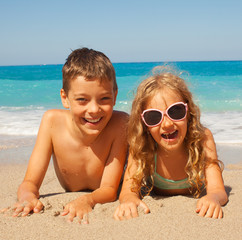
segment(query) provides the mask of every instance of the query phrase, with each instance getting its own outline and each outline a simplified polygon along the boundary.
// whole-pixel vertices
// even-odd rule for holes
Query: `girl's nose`
[[[174,123],[173,122],[167,115],[164,115],[161,125],[162,125],[162,128],[168,128],[172,126],[173,126]]]

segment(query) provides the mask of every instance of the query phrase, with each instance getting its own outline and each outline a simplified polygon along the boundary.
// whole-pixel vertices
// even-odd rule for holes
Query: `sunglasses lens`
[[[145,112],[143,116],[145,121],[147,125],[152,126],[157,124],[161,121],[162,115],[160,112],[154,110],[150,110],[152,111]]]
[[[179,120],[184,118],[186,114],[186,109],[185,105],[181,104],[179,104],[172,106],[168,111],[168,113],[169,117],[175,120]]]

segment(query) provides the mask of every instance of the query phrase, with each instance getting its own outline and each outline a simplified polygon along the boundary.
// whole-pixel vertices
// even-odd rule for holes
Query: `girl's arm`
[[[199,216],[203,216],[213,218],[223,218],[223,212],[221,207],[227,203],[228,199],[227,193],[226,193],[223,181],[222,174],[221,170],[217,163],[212,163],[207,166],[205,171],[206,183],[207,181],[206,190],[207,194],[198,201],[197,206],[196,212],[197,212]],[[206,137],[204,143],[205,152],[207,161],[217,160],[217,156],[216,147],[212,134],[207,128],[206,130]]]
[[[133,160],[132,156],[130,155],[129,154],[128,164],[127,168],[125,172],[122,188],[119,199],[120,203],[120,204],[115,211],[114,216],[115,219],[118,220],[128,219],[138,217],[138,213],[137,209],[139,206],[143,209],[146,214],[150,212],[150,211],[147,205],[142,201],[141,200],[138,192],[134,192],[131,190],[132,188],[133,181],[131,177],[133,176],[137,169],[137,167]]]

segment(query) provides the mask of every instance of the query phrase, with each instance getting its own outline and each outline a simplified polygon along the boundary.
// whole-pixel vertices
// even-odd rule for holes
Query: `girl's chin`
[[[179,139],[162,139],[162,142],[158,145],[164,149],[169,150],[175,150],[180,148],[182,144],[181,145]]]

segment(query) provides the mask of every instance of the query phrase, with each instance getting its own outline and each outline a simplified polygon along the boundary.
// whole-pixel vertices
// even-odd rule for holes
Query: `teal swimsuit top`
[[[178,180],[178,181],[167,179],[159,175],[156,171],[157,156],[155,154],[155,171],[153,175],[154,182],[154,186],[160,189],[183,189],[190,188],[191,186],[187,181],[188,179],[186,178],[182,180]]]

